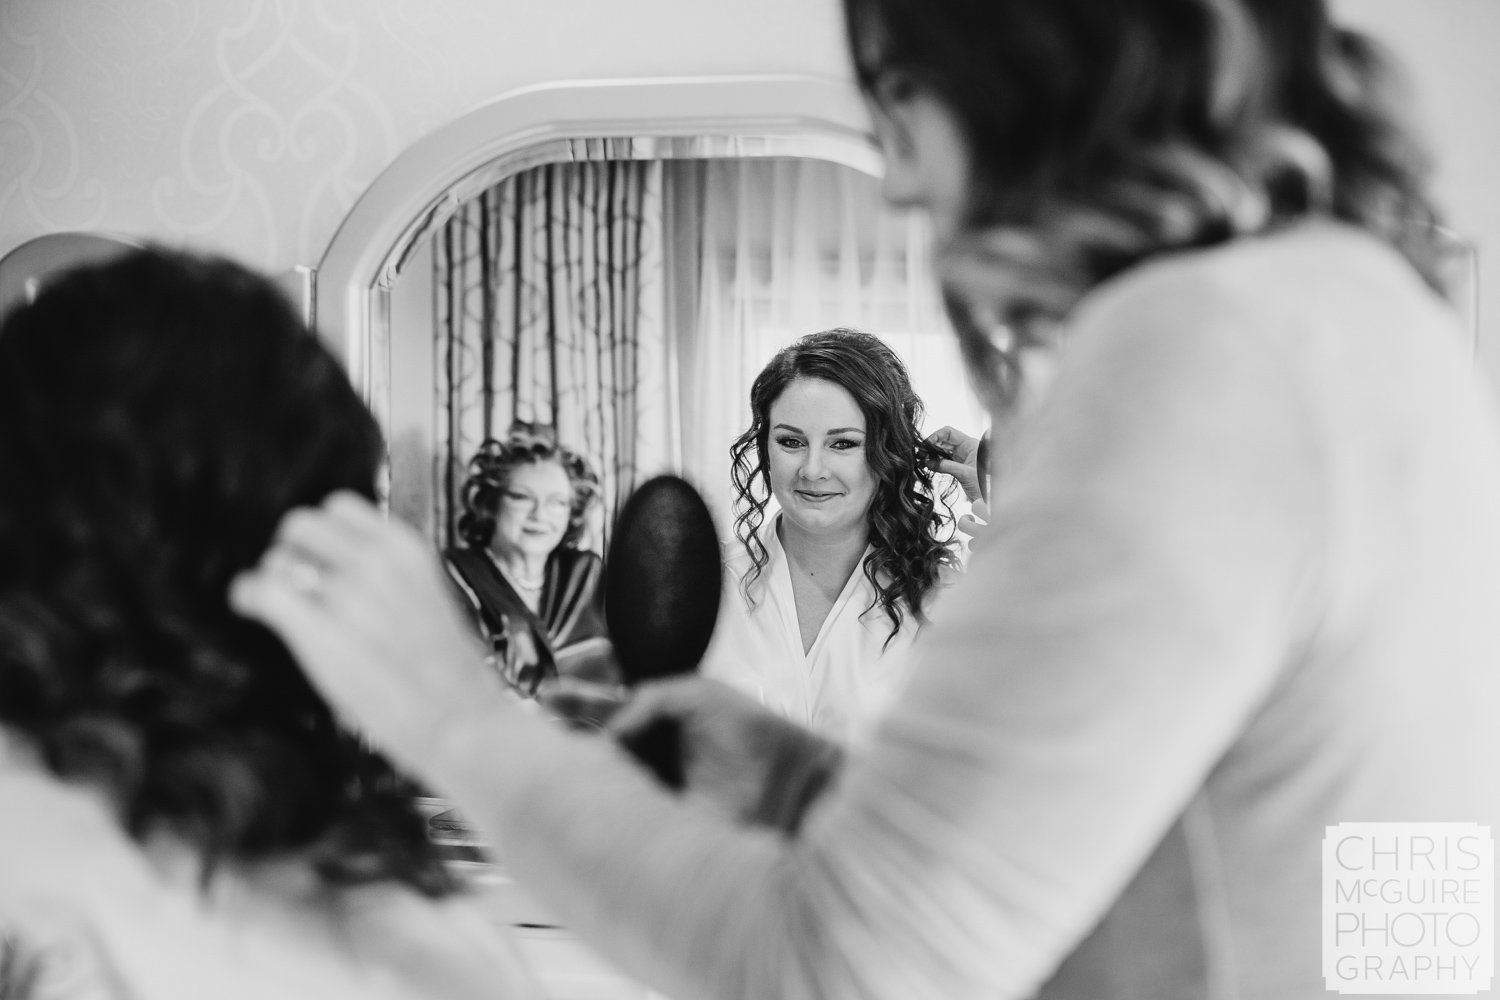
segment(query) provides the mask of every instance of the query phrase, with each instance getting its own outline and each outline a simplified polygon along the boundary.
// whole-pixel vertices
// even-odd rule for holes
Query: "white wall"
[[[1334,0],[1333,10],[1351,25],[1363,28],[1393,51],[1405,66],[1419,115],[1425,123],[1428,143],[1436,157],[1435,192],[1451,226],[1478,245],[1480,270],[1479,351],[1484,368],[1500,384],[1500,3],[1495,0]]]

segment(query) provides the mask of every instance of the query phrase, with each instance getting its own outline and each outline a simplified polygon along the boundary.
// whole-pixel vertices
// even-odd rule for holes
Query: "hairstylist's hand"
[[[926,437],[925,441],[949,457],[933,462],[930,467],[933,471],[950,475],[958,481],[969,501],[979,500],[982,496],[977,465],[977,457],[980,439],[969,435],[950,426],[944,426]]]
[[[620,684],[609,684],[565,676],[546,679],[536,692],[536,700],[547,712],[570,728],[581,730],[599,730],[628,702],[631,692]]]
[[[987,503],[983,500],[976,500],[972,504],[969,512],[959,517],[956,523],[957,530],[969,537],[969,545],[971,550],[977,547],[988,528],[989,509]]]
[[[773,826],[788,831],[795,830],[804,810],[837,768],[842,755],[836,746],[773,713],[740,692],[716,680],[694,675],[647,683],[607,722],[606,729],[620,739],[635,734],[662,720],[672,720],[680,726],[686,792],[712,804],[736,820]]]
[[[430,778],[425,768],[435,757],[437,740],[454,718],[488,714],[500,708],[506,697],[503,687],[483,665],[484,650],[460,616],[438,559],[427,540],[404,523],[388,519],[361,497],[341,492],[315,508],[302,508],[287,515],[259,566],[240,575],[231,586],[230,604],[241,614],[266,624],[284,640],[313,682],[338,713],[414,773]]]
[[[957,530],[970,537],[969,546],[972,551],[988,527],[989,508],[980,486],[979,456],[981,439],[969,435],[950,426],[944,426],[927,437],[927,442],[951,456],[932,465],[934,470],[953,476],[960,484],[970,505],[970,511],[959,517],[956,523]]]

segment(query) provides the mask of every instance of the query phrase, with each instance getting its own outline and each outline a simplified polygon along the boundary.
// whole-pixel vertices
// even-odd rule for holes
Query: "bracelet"
[[[794,838],[811,807],[837,776],[845,756],[839,746],[809,735],[791,744],[784,743],[776,752],[777,759],[768,770],[769,777],[753,816],[753,822],[776,829],[786,836]]]

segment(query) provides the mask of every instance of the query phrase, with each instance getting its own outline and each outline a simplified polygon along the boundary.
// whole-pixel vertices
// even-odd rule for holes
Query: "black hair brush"
[[[696,669],[712,637],[720,604],[721,566],[717,537],[710,514],[699,493],[679,476],[660,475],[641,484],[627,500],[617,520],[606,562],[605,614],[623,682],[629,687],[654,679],[689,673]],[[680,729],[676,722],[663,720],[623,740],[623,745],[671,788],[680,789],[684,782]]]

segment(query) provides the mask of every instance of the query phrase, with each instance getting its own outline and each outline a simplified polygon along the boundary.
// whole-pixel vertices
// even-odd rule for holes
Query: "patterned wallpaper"
[[[838,72],[842,55],[835,0],[546,0],[0,0],[0,255],[31,236],[73,228],[111,231],[216,249],[275,271],[317,262],[341,219],[370,181],[421,134],[510,89],[547,80],[747,72]]]
[[[275,273],[318,262],[340,221],[370,181],[423,134],[505,91],[550,80],[785,72],[837,77],[845,72],[838,0],[0,0],[0,255],[36,235],[72,229],[103,230],[226,252]],[[1500,378],[1500,308],[1500,129],[1489,127],[1500,92],[1500,64],[1492,56],[1500,25],[1498,0],[1334,0],[1335,11],[1374,32],[1408,61],[1441,163],[1438,190],[1455,226],[1480,245],[1481,354]]]

